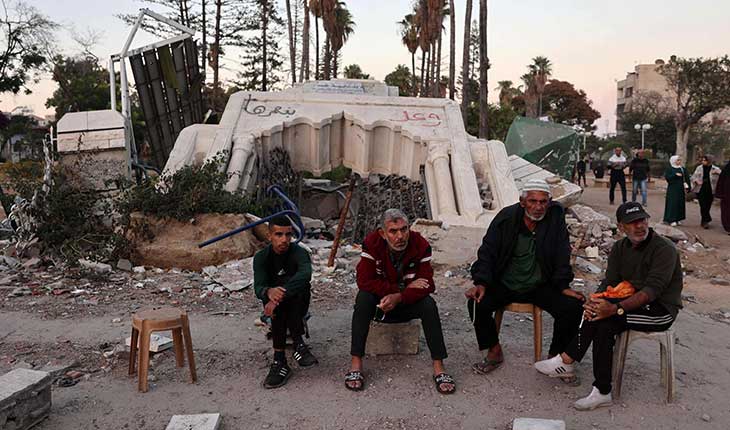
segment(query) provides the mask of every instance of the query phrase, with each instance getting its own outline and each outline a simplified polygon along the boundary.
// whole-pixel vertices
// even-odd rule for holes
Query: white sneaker
[[[534,365],[535,369],[539,372],[550,377],[565,377],[574,375],[574,365],[564,363],[560,355],[556,355],[555,357],[537,362]]]
[[[612,397],[611,393],[605,395],[600,393],[600,391],[595,387],[593,387],[591,393],[586,397],[577,400],[574,404],[575,409],[583,411],[592,410],[604,406],[608,406],[612,405]]]
[[[669,225],[674,227],[678,225],[678,224],[677,222],[676,222],[669,223],[671,224]]]

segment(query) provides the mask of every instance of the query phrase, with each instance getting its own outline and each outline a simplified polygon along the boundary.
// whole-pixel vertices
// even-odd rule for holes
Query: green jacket
[[[639,291],[645,292],[652,302],[658,300],[674,318],[682,307],[681,294],[683,287],[683,278],[680,257],[673,243],[650,229],[647,239],[640,244],[638,248],[634,248],[630,240],[626,238],[615,242],[609,255],[606,272],[606,277],[598,288],[599,292],[605,291],[608,285],[614,286],[623,281],[628,281]]]
[[[308,290],[312,287],[310,283],[312,272],[311,261],[307,251],[296,244],[292,244],[285,254],[279,255],[275,253],[269,245],[255,254],[253,262],[254,274],[254,288],[256,296],[264,302],[268,302],[267,289],[274,287],[283,287],[286,291],[286,298]]]

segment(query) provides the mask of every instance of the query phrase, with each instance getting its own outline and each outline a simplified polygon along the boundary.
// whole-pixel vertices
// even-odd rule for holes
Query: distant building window
[[[617,115],[620,115],[624,113],[625,109],[625,104],[620,104],[618,105],[617,106]]]
[[[633,93],[633,87],[626,87],[624,91],[625,97],[628,98],[632,97]]]

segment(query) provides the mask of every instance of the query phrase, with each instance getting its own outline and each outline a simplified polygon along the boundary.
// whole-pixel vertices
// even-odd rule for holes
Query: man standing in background
[[[647,205],[647,183],[649,176],[649,161],[644,156],[644,151],[640,149],[632,160],[629,167],[629,173],[632,174],[632,202],[636,202],[637,193],[640,189],[642,198],[642,204],[645,208]]]
[[[622,153],[621,147],[616,147],[614,150],[614,155],[611,156],[608,161],[608,166],[610,170],[610,180],[609,201],[612,206],[614,203],[614,192],[616,184],[620,185],[622,196],[622,203],[625,203],[627,199],[626,192],[625,176],[624,171],[627,163],[627,159]]]

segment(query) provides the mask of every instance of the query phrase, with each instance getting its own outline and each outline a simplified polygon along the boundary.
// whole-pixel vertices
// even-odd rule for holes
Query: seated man
[[[451,394],[456,390],[453,378],[445,372],[443,361],[447,356],[437,306],[430,294],[434,291],[433,270],[431,266],[431,246],[419,233],[410,231],[407,216],[397,209],[388,209],[384,214],[382,227],[368,235],[363,242],[361,259],[357,267],[357,284],[359,289],[352,318],[351,371],[346,375],[345,384],[348,389],[358,391],[364,389],[364,383],[362,358],[364,354],[370,323],[374,319],[390,322],[405,322],[416,318],[420,319],[433,362],[434,379],[438,393]]]
[[[293,228],[289,218],[282,216],[270,220],[268,229],[270,244],[255,254],[253,262],[254,272],[254,289],[257,297],[264,302],[264,314],[272,318],[271,326],[274,354],[274,360],[263,384],[265,388],[276,388],[284,385],[290,377],[291,371],[284,353],[288,329],[294,342],[294,358],[300,367],[308,367],[318,363],[303,340],[304,328],[303,320],[308,310],[310,299],[310,282],[312,271],[310,258],[306,250],[299,246],[291,243]]]
[[[646,332],[667,330],[673,323],[682,305],[681,298],[683,279],[680,257],[672,242],[654,232],[648,225],[649,216],[639,203],[629,202],[621,205],[616,213],[619,228],[627,236],[614,244],[607,263],[606,277],[597,290],[604,291],[610,286],[616,287],[620,282],[629,281],[636,291],[625,299],[611,299],[614,303],[606,299],[592,298],[584,306],[585,321],[578,335],[560,355],[535,363],[535,367],[539,372],[552,377],[574,372],[574,361],[581,361],[589,346],[593,343],[593,365],[594,381],[591,394],[575,402],[574,407],[579,410],[590,410],[612,404],[611,388],[613,351],[615,336],[626,330],[637,330]]]
[[[529,180],[522,189],[519,203],[503,208],[491,223],[478,251],[477,260],[472,266],[471,271],[474,286],[465,293],[468,300],[468,309],[474,325],[479,351],[487,350],[486,357],[472,367],[479,374],[487,374],[500,366],[504,360],[493,313],[513,302],[534,304],[551,314],[555,320],[549,356],[557,355],[565,349],[576,333],[582,312],[581,303],[585,299],[582,294],[569,288],[573,275],[570,263],[571,248],[562,205],[552,201],[549,185],[543,180]]]

